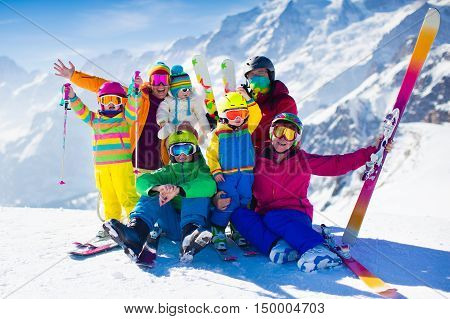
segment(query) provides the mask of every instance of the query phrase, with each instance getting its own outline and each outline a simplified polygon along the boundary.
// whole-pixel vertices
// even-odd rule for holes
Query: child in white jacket
[[[171,133],[175,131],[177,126],[182,123],[186,126],[187,122],[198,131],[200,145],[204,142],[210,127],[207,118],[203,98],[195,93],[192,86],[189,75],[184,72],[181,65],[176,65],[172,67],[170,78],[171,79],[170,90],[172,96],[168,96],[162,101],[157,110],[156,117],[156,121],[160,127],[157,137],[164,141]]]

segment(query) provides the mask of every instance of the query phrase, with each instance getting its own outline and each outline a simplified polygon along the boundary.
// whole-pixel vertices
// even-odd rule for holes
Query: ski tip
[[[424,25],[433,29],[438,29],[440,25],[440,13],[436,8],[432,7],[431,6],[428,10],[424,20]]]

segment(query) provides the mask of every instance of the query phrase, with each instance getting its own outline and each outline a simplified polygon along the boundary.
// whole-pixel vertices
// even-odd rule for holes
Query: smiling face
[[[109,104],[105,106],[105,110],[112,111],[119,111],[122,105],[120,104],[121,105],[116,105],[112,103],[109,103]]]
[[[283,153],[290,149],[293,145],[295,143],[295,139],[291,141],[286,140],[285,136],[278,138],[274,135],[272,137],[272,145],[277,153]],[[296,130],[296,126],[295,125],[291,123],[284,122],[279,124],[279,126],[281,126]]]
[[[238,116],[233,120],[228,120],[228,124],[234,126],[239,127],[243,124],[244,124],[245,119],[242,118]]]
[[[175,156],[174,157],[176,162],[178,163],[191,162],[193,158],[193,155],[186,155],[183,153],[179,154],[181,155]]]
[[[151,85],[151,91],[154,96],[159,99],[164,99],[167,95],[169,90],[169,86],[165,86],[161,84],[157,86]]]

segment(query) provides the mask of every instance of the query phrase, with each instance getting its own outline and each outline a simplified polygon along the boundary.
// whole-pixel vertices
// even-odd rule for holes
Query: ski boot
[[[225,227],[215,226],[211,226],[212,234],[212,242],[216,250],[223,251],[227,250],[226,239],[225,231]]]
[[[212,233],[208,230],[195,224],[189,223],[182,228],[182,239],[181,243],[180,260],[182,262],[191,262],[195,254],[196,254],[209,244],[212,237]]]
[[[146,267],[153,267],[157,254],[158,244],[159,246],[159,241],[162,230],[156,222],[154,226],[150,232],[144,245],[138,257],[137,262],[138,265]]]
[[[120,221],[113,219],[104,223],[103,227],[108,233],[114,241],[118,244],[123,248],[126,255],[134,262],[136,262],[140,253],[141,253],[143,246],[149,233],[149,228],[143,220],[139,218],[134,218],[126,225],[122,224]]]
[[[304,272],[312,272],[321,269],[336,267],[342,263],[341,258],[322,244],[320,244],[306,251],[300,258],[297,263],[300,270]]]
[[[270,260],[274,263],[279,264],[283,264],[288,262],[297,260],[299,257],[298,252],[293,248],[285,241],[281,239],[282,240],[279,240],[271,250],[269,256]]]
[[[247,246],[248,244],[247,240],[243,237],[237,229],[230,223],[231,233],[231,239],[239,246]]]

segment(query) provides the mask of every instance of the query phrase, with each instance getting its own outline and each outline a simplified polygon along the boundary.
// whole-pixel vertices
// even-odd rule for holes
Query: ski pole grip
[[[135,71],[134,76],[134,80],[136,80],[136,78],[140,76],[140,71]],[[137,89],[139,89],[139,85],[135,82],[134,84],[134,88]]]
[[[65,101],[69,100],[69,93],[71,84],[70,83],[66,83],[65,85],[64,83],[64,100],[67,100]]]

